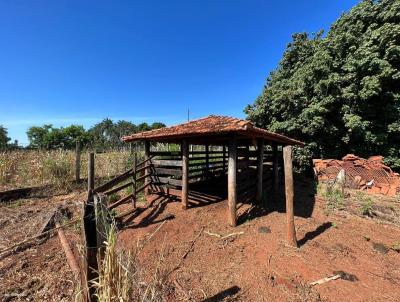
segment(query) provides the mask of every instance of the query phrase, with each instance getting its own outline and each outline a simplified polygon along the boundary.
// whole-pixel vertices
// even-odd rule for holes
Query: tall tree
[[[8,136],[8,132],[6,128],[1,125],[0,126],[0,150],[6,149],[8,147],[8,143],[11,139]]]
[[[310,37],[307,33],[295,34],[292,41],[288,46],[277,69],[271,73],[267,80],[262,94],[244,110],[250,119],[260,126],[304,140],[307,144],[306,148],[296,151],[297,159],[303,167],[309,166],[311,157],[340,157],[349,152],[365,156],[380,154],[385,156],[388,164],[400,169],[400,2],[396,0],[382,0],[378,1],[364,0],[347,13],[341,16],[331,27],[326,36],[321,33]]]

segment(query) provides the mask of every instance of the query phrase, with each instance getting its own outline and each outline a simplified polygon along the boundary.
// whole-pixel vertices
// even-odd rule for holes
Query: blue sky
[[[105,117],[130,120],[136,123],[161,121],[171,125],[186,120],[188,107],[193,118],[216,114],[244,117],[243,108],[253,101],[261,91],[267,75],[276,67],[287,44],[295,32],[316,32],[329,27],[340,15],[359,2],[354,0],[328,1],[314,0],[280,1],[264,0],[203,0],[199,1],[175,0],[144,1],[0,0],[0,123],[7,127],[12,139],[17,139],[23,144],[27,143],[26,130],[29,126],[50,123],[56,126],[65,126],[73,123],[89,127]]]

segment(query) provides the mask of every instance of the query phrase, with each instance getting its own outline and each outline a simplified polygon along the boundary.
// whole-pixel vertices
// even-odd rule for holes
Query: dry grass
[[[166,285],[165,270],[162,269],[163,265],[163,255],[161,251],[160,255],[159,262],[155,272],[149,276],[148,272],[143,272],[140,268],[138,257],[140,253],[140,248],[134,252],[126,252],[117,248],[117,233],[115,225],[111,225],[108,231],[105,253],[99,269],[99,279],[92,284],[96,289],[97,296],[99,302],[125,302],[132,301],[155,302],[163,301],[163,295]]]
[[[63,186],[68,182],[74,179],[75,175],[75,151],[54,150],[50,151],[28,150],[19,150],[8,152],[0,152],[0,191],[10,189],[16,188],[38,186],[52,184]],[[129,151],[112,151],[106,153],[96,154],[95,167],[95,177],[108,178],[123,172],[132,165],[132,159]],[[88,158],[87,153],[82,153],[81,160],[81,178],[87,178],[87,164]]]

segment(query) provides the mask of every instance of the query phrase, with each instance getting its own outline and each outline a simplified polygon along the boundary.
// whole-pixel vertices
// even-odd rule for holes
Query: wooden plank
[[[189,155],[196,154],[204,154],[207,152],[204,150],[202,151],[191,151],[190,150]],[[221,150],[209,150],[209,154],[216,154],[223,153],[223,151]]]
[[[149,154],[155,156],[181,156],[181,152],[179,151],[150,151]]]
[[[156,176],[158,177],[155,177],[156,182],[158,182],[166,184],[170,184],[176,186],[182,186],[182,180],[178,179],[174,179],[166,177],[162,177]]]
[[[102,185],[94,189],[94,192],[103,192],[108,190],[112,188],[116,185],[132,176],[132,169],[131,169],[114,178]]]
[[[287,233],[287,240],[288,244],[293,245],[291,246],[297,247],[297,243],[295,227],[294,222],[294,207],[293,203],[294,195],[293,181],[292,158],[292,146],[285,146],[283,149],[284,168],[285,176],[285,185],[286,207]]]
[[[181,161],[182,167],[182,178],[181,182],[182,190],[181,200],[182,204],[182,208],[187,209],[188,205],[188,198],[189,184],[188,180],[189,170],[189,148],[187,140],[183,140],[181,147],[182,153],[182,163]]]
[[[149,141],[145,141],[145,160],[146,160],[150,159],[150,143]],[[145,186],[144,196],[145,194],[145,196],[149,195],[150,191],[150,186]],[[151,181],[147,178],[145,178],[145,185],[147,185]],[[146,169],[144,173],[144,174],[148,174],[151,173],[150,169]]]
[[[260,204],[262,203],[263,193],[263,169],[264,149],[264,143],[263,139],[259,139],[257,142],[257,178],[256,197],[256,201]]]
[[[154,166],[170,166],[181,167],[182,165],[182,161],[180,160],[169,160],[153,159],[152,162]]]
[[[104,194],[109,195],[111,195],[132,185],[133,185],[133,181],[130,181],[130,182],[123,184],[122,185],[104,192]]]
[[[182,176],[182,170],[175,169],[161,168],[155,167],[154,169],[156,173],[156,174],[161,175],[169,175],[173,176],[178,177]]]
[[[236,138],[232,137],[229,140],[229,147],[228,154],[229,152],[228,169],[228,213],[229,221],[231,226],[235,227],[237,223],[236,207],[237,201],[236,183],[237,163],[237,143]]]
[[[110,210],[124,203],[133,197],[133,194],[130,194],[113,203],[108,206],[107,209]]]

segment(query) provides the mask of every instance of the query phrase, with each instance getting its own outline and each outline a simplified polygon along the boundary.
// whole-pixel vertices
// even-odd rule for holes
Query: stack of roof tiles
[[[383,164],[383,156],[373,156],[367,159],[361,158],[352,154],[348,154],[341,159],[343,160],[328,159],[324,160],[320,159],[313,160],[314,166],[314,171],[319,181],[334,181],[341,170],[345,171],[346,185],[352,188],[364,190],[369,193],[376,194],[381,194],[391,196],[395,196],[396,194],[400,194],[400,178],[399,174],[392,171],[391,168]]]

